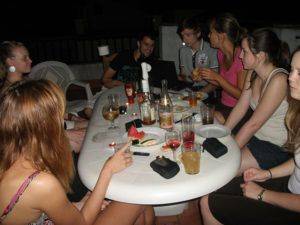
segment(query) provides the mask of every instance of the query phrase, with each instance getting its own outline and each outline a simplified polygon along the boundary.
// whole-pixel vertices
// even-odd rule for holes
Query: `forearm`
[[[249,107],[249,105],[248,104],[244,104],[240,99],[236,105],[232,110],[225,123],[225,127],[226,126],[231,129],[233,129],[244,116],[246,113]]]
[[[294,158],[291,159],[277,166],[270,169],[271,175],[272,173],[272,178],[278,178],[291,175],[293,172],[295,167]]]
[[[103,85],[107,88],[112,88],[118,86],[123,85],[123,82],[122,82],[118,80],[107,79],[103,79]]]
[[[251,138],[256,132],[260,127],[259,125],[250,121],[247,121],[239,131],[235,137],[235,139],[239,147],[242,148],[246,145]]]
[[[203,92],[208,93],[209,93],[215,90],[216,88],[216,86],[210,83],[208,84],[200,90]]]
[[[232,110],[227,119],[225,123],[225,126],[231,129],[233,129],[238,123],[244,117],[247,112],[247,111],[249,108],[249,100],[251,93],[250,91],[244,91],[242,94],[242,95],[239,100],[235,106]]]
[[[289,193],[285,193],[272,191],[270,190],[266,190],[264,193],[263,197],[263,201],[271,204],[277,206],[293,211],[300,212],[300,195]]]
[[[104,169],[104,170],[101,171],[100,175],[93,191],[83,207],[81,211],[84,217],[87,224],[92,224],[95,220],[101,209],[102,201],[104,200],[107,189],[112,176],[112,173]]]
[[[216,81],[218,82],[219,86],[221,86],[223,90],[230,94],[233,97],[237,99],[239,99],[240,96],[242,92],[242,90],[237,87],[234,86],[225,79],[220,75],[220,77],[219,75]]]

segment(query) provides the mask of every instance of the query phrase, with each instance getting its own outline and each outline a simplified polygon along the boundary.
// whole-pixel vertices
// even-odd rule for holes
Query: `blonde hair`
[[[295,151],[300,148],[300,100],[293,99],[290,95],[288,99],[289,103],[289,107],[286,116],[285,120],[288,131],[288,136],[287,141],[285,145],[286,148],[291,151]]]
[[[73,177],[73,162],[69,142],[65,134],[63,116],[65,109],[65,101],[63,92],[57,85],[50,81],[42,80],[37,81],[22,81],[14,83],[0,98],[0,181],[3,175],[13,164],[19,157],[23,156],[31,163],[33,167],[39,171],[46,171],[52,173],[60,181],[66,192],[70,191],[70,183]]]
[[[26,48],[23,43],[14,41],[5,41],[0,44],[0,78],[5,77],[7,73],[7,69],[6,60],[9,58],[14,56],[13,54],[13,50],[16,48],[21,48],[21,47],[26,49]]]

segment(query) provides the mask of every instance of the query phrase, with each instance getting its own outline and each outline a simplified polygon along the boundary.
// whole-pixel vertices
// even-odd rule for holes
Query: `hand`
[[[107,160],[103,168],[103,170],[107,170],[110,172],[108,173],[114,174],[123,170],[132,164],[132,154],[126,151],[130,145],[130,142],[129,142],[126,144],[111,157]]]
[[[254,181],[263,182],[269,179],[270,178],[270,174],[269,171],[265,170],[263,170],[255,168],[250,168],[245,171],[243,175],[244,179],[245,182]]]
[[[202,78],[203,79],[210,81],[218,81],[218,80],[220,76],[220,75],[213,70],[208,68],[201,68],[200,71],[200,75]]]
[[[246,197],[251,198],[257,200],[257,197],[259,194],[263,189],[262,187],[253,182],[247,182],[245,183],[240,185],[241,189],[242,187],[243,195]]]

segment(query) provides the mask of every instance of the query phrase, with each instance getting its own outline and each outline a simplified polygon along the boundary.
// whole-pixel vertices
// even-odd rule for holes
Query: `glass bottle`
[[[155,123],[156,122],[155,111],[155,107],[154,103],[151,98],[150,95],[149,85],[148,80],[143,80],[141,81],[143,93],[143,100],[140,105],[140,112],[142,123],[145,125],[151,125]]]
[[[171,131],[173,128],[173,117],[174,119],[173,110],[173,105],[171,100],[168,94],[167,79],[166,81],[165,79],[161,81],[162,86],[160,99],[159,106],[159,123],[161,128],[166,130]]]

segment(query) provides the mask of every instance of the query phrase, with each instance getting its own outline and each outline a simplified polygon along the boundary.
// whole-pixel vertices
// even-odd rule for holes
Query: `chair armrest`
[[[93,99],[93,96],[89,83],[84,82],[77,80],[73,80],[69,83],[72,84],[83,87],[85,88],[87,96],[87,100],[89,100],[89,101]]]

